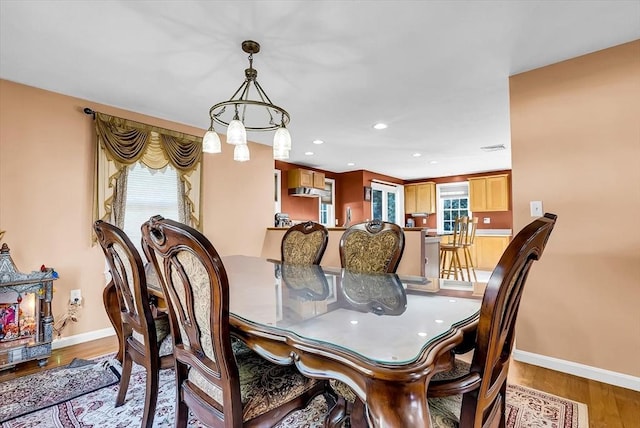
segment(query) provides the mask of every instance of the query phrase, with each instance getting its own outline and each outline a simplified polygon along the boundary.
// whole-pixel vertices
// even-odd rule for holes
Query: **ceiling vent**
[[[503,144],[496,144],[498,145],[493,145],[480,147],[480,149],[484,151],[489,152],[504,150],[506,149],[506,146]]]

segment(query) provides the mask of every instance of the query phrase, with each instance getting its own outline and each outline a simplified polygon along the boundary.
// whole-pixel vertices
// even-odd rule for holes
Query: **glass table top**
[[[230,313],[248,322],[260,324],[313,341],[339,347],[377,363],[388,364],[405,364],[416,359],[424,347],[451,331],[453,327],[471,322],[479,315],[484,286],[468,282],[418,278],[403,279],[395,274],[362,274],[341,269],[290,265],[256,257],[240,256],[228,256],[222,258],[230,284]]]

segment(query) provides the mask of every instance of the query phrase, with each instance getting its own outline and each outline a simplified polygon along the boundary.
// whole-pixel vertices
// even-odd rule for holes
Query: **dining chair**
[[[310,221],[298,224],[291,227],[285,232],[281,242],[281,258],[282,262],[293,264],[319,264],[326,249],[328,238],[328,231],[324,225]]]
[[[347,271],[362,273],[395,273],[404,251],[404,233],[401,227],[393,223],[376,220],[351,225],[342,235],[339,246],[339,250],[342,268]],[[337,427],[344,423],[348,425],[353,424],[352,420],[360,422],[364,420],[364,406],[349,386],[340,381],[330,380],[331,389],[339,396],[336,405],[330,410],[326,425],[330,427]],[[345,272],[341,276],[345,279]]]
[[[452,238],[448,243],[441,243],[440,248],[440,260],[441,266],[440,277],[448,279],[453,275],[455,280],[459,279],[458,274],[460,274],[460,279],[464,281],[463,267],[460,258],[460,250],[464,251],[464,243],[468,240],[469,218],[466,216],[462,216],[455,219]]]
[[[146,286],[146,278],[143,263],[139,253],[125,233],[117,227],[100,220],[94,223],[94,230],[106,259],[111,277],[111,281],[108,287],[115,287],[117,302],[110,302],[106,304],[118,304],[120,318],[116,324],[121,330],[118,335],[121,341],[122,357],[122,371],[115,406],[119,407],[124,403],[131,375],[133,361],[146,369],[146,387],[142,427],[152,427],[158,395],[159,370],[172,367],[174,362],[168,314],[160,312],[154,318]]]
[[[232,347],[229,306],[229,283],[225,268],[218,253],[209,240],[196,230],[181,223],[155,216],[142,225],[143,245],[144,252],[164,279],[161,283],[168,303],[171,330],[173,334],[177,392],[176,399],[176,427],[186,427],[190,409],[198,420],[209,426],[223,427],[271,427],[291,412],[302,408],[315,396],[326,390],[326,381],[310,379],[303,376],[292,366],[281,366],[269,362],[250,350],[234,354]]]
[[[395,272],[400,261],[404,250],[404,233],[401,227],[393,223],[376,220],[356,224],[350,227],[343,233],[339,245],[340,258],[342,267],[352,271],[374,273],[386,273]]]
[[[507,373],[514,341],[514,328],[525,283],[530,269],[533,262],[540,259],[556,222],[557,215],[547,213],[523,228],[513,239],[504,252],[489,280],[483,298],[477,329],[473,332],[467,332],[466,336],[472,338],[473,357],[470,367],[455,358],[452,371],[436,374],[428,385],[429,406],[434,428],[453,427],[505,427]],[[462,352],[467,350],[457,348]]]

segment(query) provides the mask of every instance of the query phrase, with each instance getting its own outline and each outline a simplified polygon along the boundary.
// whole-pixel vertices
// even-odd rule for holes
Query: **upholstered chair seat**
[[[243,422],[249,421],[281,406],[311,391],[317,387],[319,381],[302,376],[294,367],[274,365],[247,348],[247,352],[242,351],[235,354],[239,372]],[[189,369],[187,380],[204,392],[219,405],[222,401],[222,390],[209,381],[196,370]]]
[[[159,350],[159,356],[170,356],[173,352],[173,343],[172,338],[170,335],[170,326],[168,316],[166,313],[161,313],[156,317],[154,319],[154,324]],[[139,345],[143,347],[145,343],[144,336],[135,331],[132,331],[132,338],[141,344]]]

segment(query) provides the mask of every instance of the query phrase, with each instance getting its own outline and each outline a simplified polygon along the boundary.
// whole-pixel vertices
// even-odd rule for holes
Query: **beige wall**
[[[54,316],[63,315],[70,289],[81,288],[85,300],[79,322],[69,325],[64,332],[64,337],[110,326],[103,308],[101,295],[104,284],[104,258],[100,249],[90,245],[94,140],[92,119],[81,111],[86,106],[99,111],[195,135],[202,135],[204,130],[170,122],[6,81],[0,79],[0,230],[7,230],[3,240],[10,246],[13,260],[21,271],[36,270],[43,264],[54,267],[60,273],[60,279],[56,281],[53,306]],[[270,147],[251,143],[251,161],[243,163],[234,162],[230,146],[224,145],[222,155],[205,155],[203,163],[203,231],[222,255],[239,254],[260,255],[265,228],[272,225],[273,209],[272,193],[273,161]]]
[[[514,230],[519,230],[530,221],[529,200],[543,200],[544,211],[558,214],[558,221],[541,261],[534,265],[523,298],[517,329],[516,345],[518,349],[634,376],[640,376],[640,309],[640,92],[640,40],[514,76],[510,78]]]

